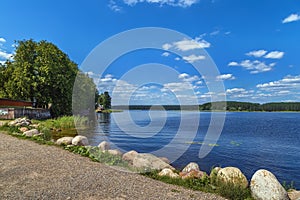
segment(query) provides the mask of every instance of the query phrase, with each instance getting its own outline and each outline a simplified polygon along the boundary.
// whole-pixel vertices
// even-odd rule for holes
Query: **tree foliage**
[[[105,92],[100,94],[98,98],[98,104],[102,106],[103,106],[104,109],[110,109],[111,107],[111,98],[108,92],[107,91]]]
[[[63,115],[70,115],[72,108],[72,89],[76,75],[78,71],[77,65],[64,53],[55,45],[46,41],[36,42],[32,40],[26,40],[22,41],[18,41],[13,61],[7,62],[4,67],[2,65],[0,72],[0,76],[2,87],[0,94],[3,97],[19,100],[28,100],[32,101],[36,100],[39,107],[46,107],[50,104],[52,105],[50,109],[52,116],[55,117]]]

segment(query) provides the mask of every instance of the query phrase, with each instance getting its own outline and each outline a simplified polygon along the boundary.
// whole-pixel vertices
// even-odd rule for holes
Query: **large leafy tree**
[[[98,104],[103,106],[104,109],[110,109],[111,107],[111,98],[108,92],[106,90],[105,92],[100,94],[98,98]]]
[[[18,41],[14,57],[12,62],[7,62],[5,68],[2,78],[7,78],[4,84],[4,88],[1,94],[6,97],[14,99],[18,99],[36,101],[39,107],[46,107],[51,104],[50,110],[53,117],[71,114],[72,108],[72,90],[78,69],[77,65],[69,59],[69,57],[56,46],[50,42],[44,41],[36,42],[32,40],[26,40],[22,41]]]

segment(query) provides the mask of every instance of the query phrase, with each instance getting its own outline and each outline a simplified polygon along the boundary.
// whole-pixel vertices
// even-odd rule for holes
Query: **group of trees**
[[[104,109],[110,109],[111,107],[111,98],[108,92],[106,90],[105,92],[100,94],[99,96],[98,94],[97,103],[97,107],[102,107]]]
[[[72,97],[74,82],[78,73],[82,77],[81,81],[85,83],[77,91],[91,90],[95,95],[96,87],[93,81],[85,74],[79,71],[77,64],[70,60],[68,56],[52,43],[45,41],[36,42],[32,40],[25,40],[23,41],[18,41],[16,47],[17,45],[12,61],[6,61],[5,65],[0,65],[0,98],[8,98],[16,100],[28,100],[36,103],[37,107],[48,108],[49,104],[52,117],[57,117],[63,115],[68,115],[72,114]],[[96,103],[93,100],[93,105]]]
[[[271,103],[259,104],[257,103],[243,102],[229,101],[227,102],[222,102],[206,103],[199,106],[199,110],[203,111],[214,110],[225,110],[225,106],[227,111],[278,111],[300,111],[300,103],[298,102],[287,102]],[[214,106],[213,108],[211,107]]]

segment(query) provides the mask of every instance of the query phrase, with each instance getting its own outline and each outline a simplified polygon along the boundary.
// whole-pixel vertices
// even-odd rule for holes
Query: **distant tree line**
[[[257,103],[243,102],[232,101],[228,101],[226,102],[222,102],[206,103],[199,106],[199,110],[201,111],[220,110],[225,110],[225,104],[226,106],[226,111],[270,111],[268,112],[275,111],[300,111],[300,102],[287,102],[269,103],[261,104]],[[215,106],[214,110],[211,106]]]
[[[191,110],[210,111],[214,110],[215,111],[232,111],[230,112],[239,111],[266,111],[270,112],[275,111],[300,111],[300,102],[289,102],[269,103],[261,104],[257,103],[245,102],[230,101],[226,102],[222,101],[222,102],[205,103],[198,106],[190,105],[154,105],[131,105],[127,106],[125,105],[113,106],[114,109],[129,110],[151,110],[149,109],[156,110]]]

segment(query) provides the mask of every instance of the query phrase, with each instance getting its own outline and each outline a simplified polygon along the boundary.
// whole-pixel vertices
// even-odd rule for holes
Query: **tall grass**
[[[56,119],[51,119],[44,121],[40,122],[41,126],[51,129],[71,129],[75,128],[75,124],[78,126],[83,126],[88,123],[88,118],[84,117],[76,116],[64,116]]]

